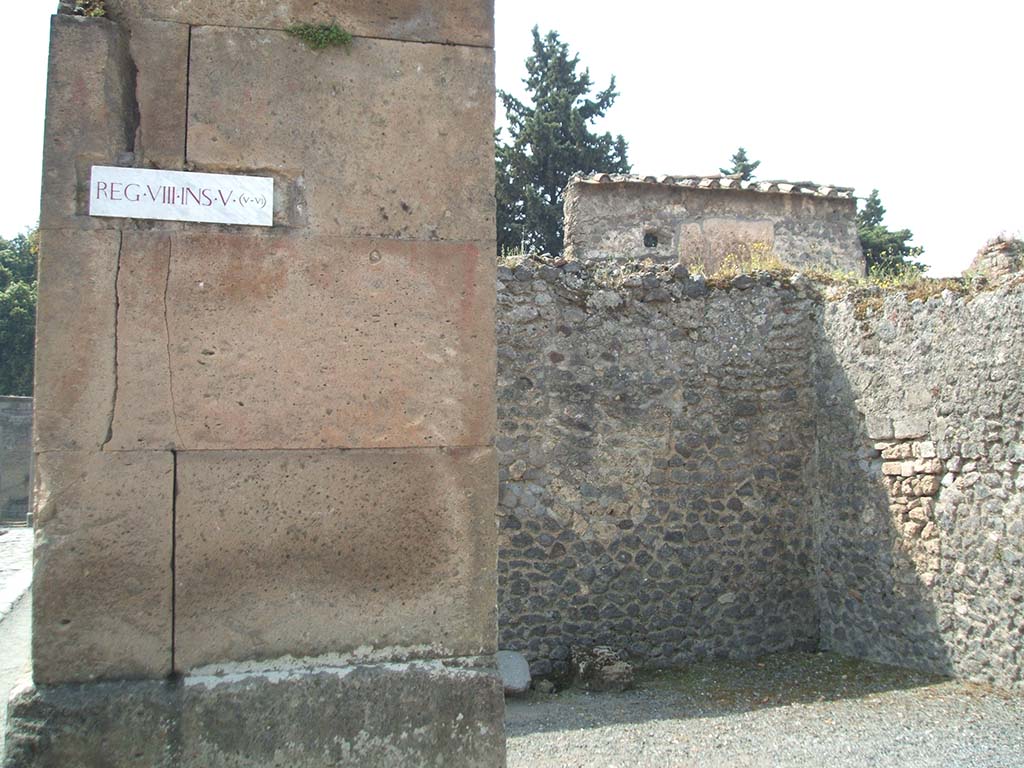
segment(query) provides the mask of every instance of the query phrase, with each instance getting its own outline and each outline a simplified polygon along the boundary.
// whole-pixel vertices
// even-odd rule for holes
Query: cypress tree
[[[568,45],[553,31],[543,36],[533,27],[533,54],[526,61],[527,76],[524,82],[530,98],[526,104],[503,90],[498,93],[506,113],[509,137],[507,144],[501,141],[500,131],[496,131],[497,219],[499,249],[560,254],[563,246],[563,204],[565,187],[573,173],[628,173],[627,144],[622,136],[613,137],[610,133],[596,134],[591,131],[592,122],[604,116],[618,95],[613,76],[608,87],[591,98],[592,84],[588,69],[578,72],[579,55],[570,56]]]
[[[754,172],[760,164],[760,161],[750,161],[744,148],[740,147],[731,159],[732,164],[732,168],[720,168],[720,172],[727,175],[734,175],[738,174],[742,180],[747,181],[753,179]]]

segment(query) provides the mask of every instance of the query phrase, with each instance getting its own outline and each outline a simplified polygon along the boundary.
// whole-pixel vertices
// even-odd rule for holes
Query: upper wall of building
[[[730,260],[741,263],[773,257],[797,268],[864,274],[865,264],[856,229],[856,201],[850,188],[820,186],[806,182],[743,182],[727,177],[640,177],[602,174],[598,176],[573,178],[567,190],[565,205],[565,233],[566,255],[584,262],[627,262],[649,258],[658,263],[681,263],[711,273]]]

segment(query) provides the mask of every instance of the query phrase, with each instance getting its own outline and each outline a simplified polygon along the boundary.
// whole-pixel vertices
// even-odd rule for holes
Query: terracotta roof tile
[[[627,174],[603,174],[575,175],[569,183],[598,184],[643,184],[705,189],[722,189],[745,190],[769,194],[781,194],[846,199],[854,199],[854,188],[831,185],[823,185],[808,181],[760,180],[744,181],[734,176],[721,175],[687,176],[664,175],[659,177]]]

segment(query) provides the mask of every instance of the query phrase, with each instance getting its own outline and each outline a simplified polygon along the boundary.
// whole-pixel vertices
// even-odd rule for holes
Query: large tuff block
[[[390,39],[478,46],[493,46],[493,0],[285,0],[281,2],[226,2],[222,0],[107,0],[108,13],[115,18],[130,18],[133,24],[140,18],[161,19],[189,24],[280,29],[296,23],[338,23],[353,35]]]
[[[182,24],[140,19],[132,19],[130,26],[130,53],[136,70],[135,89],[139,121],[135,148],[136,162],[144,166],[179,170],[184,163],[188,66],[189,26]]]
[[[169,452],[112,453],[51,452],[37,456],[36,536],[33,593],[33,661],[35,682],[43,684],[101,679],[165,676],[171,670],[172,579],[171,575],[172,501],[174,482],[174,460]]]
[[[301,178],[306,190],[309,228],[319,233],[411,239],[490,240],[494,238],[493,91],[493,53],[486,49],[431,45],[410,45],[384,40],[356,39],[349,54],[339,49],[315,51],[282,31],[197,27],[192,32],[188,142],[188,160],[202,170],[264,170]]]
[[[113,231],[43,231],[40,237],[39,283],[35,369],[35,444],[37,450],[80,449],[99,448],[108,437],[115,387],[115,284],[121,233]]]
[[[149,768],[265,768],[272,765],[293,768],[416,768],[439,765],[448,768],[500,768],[505,765],[502,689],[493,666],[475,666],[488,660],[467,659],[461,662],[370,665],[332,669],[282,670],[220,678],[186,678],[181,682],[139,682],[47,687],[22,691],[11,702],[5,768],[108,768],[112,766],[145,766]]]
[[[444,657],[495,652],[495,460],[492,448],[448,451],[208,452],[179,454],[176,541],[176,666],[180,672],[217,661],[313,656],[371,646],[386,655]]]
[[[120,154],[133,149],[137,120],[134,97],[135,71],[129,56],[129,47],[125,29],[109,20],[57,15],[52,17],[45,128],[40,228],[44,229],[66,227],[109,228],[115,225],[109,220],[86,217],[90,166],[96,164],[115,164]]]
[[[248,237],[229,235],[126,235],[119,284],[122,292],[118,331],[119,376],[118,393],[111,448],[176,446],[187,449],[483,446],[493,440],[494,420],[493,244],[397,242],[332,238]]]
[[[171,386],[166,297],[171,254],[171,237],[166,234],[127,231],[123,233],[122,247],[117,277],[117,392],[108,448],[118,450],[174,448],[177,443]]]

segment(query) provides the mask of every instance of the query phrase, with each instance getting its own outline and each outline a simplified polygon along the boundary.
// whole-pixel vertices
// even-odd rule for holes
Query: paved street
[[[33,532],[31,528],[0,528],[0,757],[3,753],[4,729],[8,696],[12,688],[19,683],[28,680],[30,671],[31,613],[31,598],[30,594]]]
[[[30,586],[31,576],[33,532],[31,528],[17,527],[0,527],[0,621],[10,612],[14,605]]]

